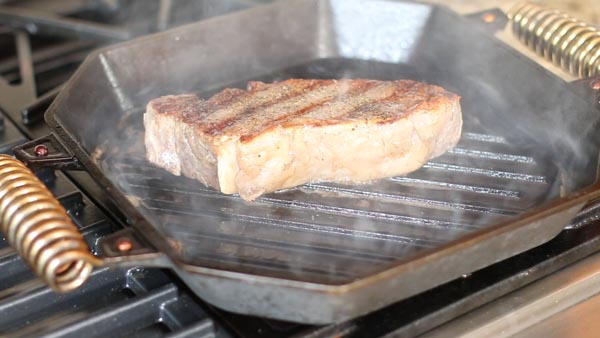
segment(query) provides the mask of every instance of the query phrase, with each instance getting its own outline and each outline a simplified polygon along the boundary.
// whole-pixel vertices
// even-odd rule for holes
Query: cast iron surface
[[[593,130],[598,118],[591,107],[559,80],[447,10],[423,5],[392,2],[323,2],[289,1],[194,25],[101,50],[87,60],[49,110],[48,120],[58,136],[117,201],[133,224],[152,244],[175,260],[175,268],[193,290],[212,303],[229,310],[303,322],[321,323],[348,319],[409,296],[542,243],[557,235],[588,199],[597,195],[595,180],[599,141]],[[247,79],[301,77],[411,78],[440,84],[462,95],[466,129],[459,147],[408,177],[379,181],[367,186],[312,184],[295,190],[269,195],[252,204],[216,193],[181,178],[168,177],[144,163],[139,123],[143,106],[149,99],[164,94],[193,91],[205,94]],[[368,42],[354,28],[368,11],[378,22],[363,22]],[[544,80],[543,89],[531,81]]]
[[[266,195],[253,202],[246,202],[235,196],[222,195],[189,179],[173,176],[148,164],[139,140],[143,140],[143,127],[139,118],[128,120],[126,131],[106,145],[107,153],[102,155],[102,166],[137,205],[141,206],[149,219],[156,220],[173,239],[180,242],[182,259],[190,264],[221,267],[230,270],[243,270],[245,265],[251,265],[253,270],[266,275],[331,284],[342,284],[369,275],[387,263],[442,244],[501,220],[506,220],[558,195],[557,168],[548,159],[510,143],[503,137],[474,132],[479,129],[470,118],[472,111],[465,107],[465,132],[458,146],[444,155],[429,162],[420,170],[405,177],[397,177],[362,185],[323,183],[307,184],[298,189]],[[334,60],[322,60],[261,77],[265,82],[293,77],[361,77],[367,67],[372,78],[393,78],[396,65]],[[190,226],[198,223],[198,216],[206,226]],[[139,117],[140,113],[133,113],[128,116]]]
[[[163,226],[166,233],[181,246],[181,258],[191,264],[328,284],[344,284],[368,275],[396,260],[446,243],[498,221],[509,219],[535,205],[556,195],[558,191],[550,191],[556,168],[522,152],[501,138],[477,133],[465,133],[460,144],[449,153],[426,164],[424,168],[410,175],[359,186],[327,183],[308,184],[292,191],[270,194],[250,203],[233,196],[224,196],[191,180],[174,178],[160,169],[149,166],[143,157],[112,157],[105,165],[120,169],[114,178],[125,183],[120,188],[126,190],[147,216]]]

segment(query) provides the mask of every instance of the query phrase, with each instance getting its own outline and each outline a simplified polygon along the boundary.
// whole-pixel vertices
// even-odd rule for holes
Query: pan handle
[[[527,46],[541,56],[570,73],[581,78],[600,76],[600,30],[593,26],[559,11],[523,1],[511,9],[508,14],[513,34]]]
[[[89,277],[94,267],[102,265],[102,260],[92,254],[83,237],[65,210],[41,181],[20,161],[8,155],[0,155],[0,228],[11,245],[17,250],[28,266],[54,290],[58,292],[65,292],[73,290],[82,285]]]

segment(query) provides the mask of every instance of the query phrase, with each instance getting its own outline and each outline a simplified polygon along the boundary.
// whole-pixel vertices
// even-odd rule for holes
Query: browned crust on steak
[[[184,123],[191,124],[201,132],[210,135],[234,135],[244,142],[249,141],[266,131],[279,126],[291,127],[296,126],[322,126],[366,119],[380,124],[391,123],[416,110],[425,108],[434,110],[445,100],[457,100],[458,96],[445,90],[441,87],[408,80],[382,81],[359,79],[317,80],[289,79],[285,81],[269,84],[258,82],[250,82],[246,91],[235,88],[226,89],[205,101],[191,94],[161,97],[151,101],[152,108],[158,113],[172,115]],[[353,98],[357,101],[348,111],[335,106],[348,107],[348,100]],[[264,112],[268,110],[275,113]]]

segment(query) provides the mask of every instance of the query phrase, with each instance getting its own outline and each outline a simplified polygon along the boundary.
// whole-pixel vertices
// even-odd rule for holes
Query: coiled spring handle
[[[570,73],[581,78],[600,76],[600,30],[593,26],[569,16],[559,11],[526,2],[518,4],[507,14],[511,21],[512,31],[522,42],[541,56]]]
[[[41,181],[20,161],[8,155],[0,155],[0,228],[9,242],[20,254],[28,265],[53,289],[59,292],[66,292],[77,288],[86,281],[95,266],[101,265],[102,261],[90,253],[89,249],[78,229],[67,214],[65,210]]]

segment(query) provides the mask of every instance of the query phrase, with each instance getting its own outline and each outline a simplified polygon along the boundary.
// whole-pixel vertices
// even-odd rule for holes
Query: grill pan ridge
[[[138,233],[169,256],[173,268],[199,296],[220,307],[236,312],[307,323],[328,323],[356,317],[546,242],[558,234],[588,200],[599,196],[595,182],[600,140],[592,131],[599,115],[562,81],[444,7],[389,1],[306,1],[290,0],[194,24],[102,49],[90,55],[47,111],[46,119],[61,142],[69,148],[122,209]],[[185,178],[173,176],[150,166],[144,159],[142,115],[146,101],[161,95],[194,91],[204,98],[227,86],[243,86],[247,80],[279,80],[292,77],[311,78],[361,77],[388,80],[407,78],[441,85],[462,96],[464,130],[459,146],[410,175],[382,180],[363,185],[316,183],[263,196],[255,202],[245,202],[238,197],[223,195]],[[368,42],[355,31],[358,22]]]

